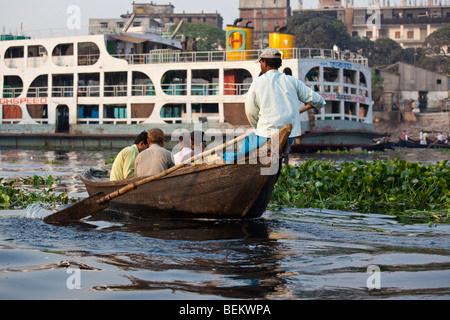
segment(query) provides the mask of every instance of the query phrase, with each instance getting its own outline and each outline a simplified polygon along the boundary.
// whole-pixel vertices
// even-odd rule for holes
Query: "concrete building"
[[[383,79],[384,93],[382,99],[385,111],[395,110],[403,105],[411,110],[411,102],[415,101],[419,103],[419,108],[421,112],[439,111],[443,110],[443,101],[448,98],[448,80],[447,76],[436,73],[404,63],[400,62],[380,70],[380,75]]]
[[[380,38],[389,38],[397,42],[404,48],[409,48],[420,47],[428,35],[445,26],[450,25],[450,4],[448,0],[402,0],[398,6],[391,6],[389,0],[370,0],[370,7],[354,7],[354,0],[319,0],[319,4],[318,9],[303,9],[302,0],[299,0],[299,9],[294,11],[294,13],[300,11],[316,11],[326,15],[330,15],[343,22],[347,27],[349,34],[355,37],[366,37],[372,40]]]
[[[163,28],[178,22],[182,20],[189,23],[209,23],[219,28],[223,29],[223,18],[218,12],[214,13],[184,13],[175,13],[174,10],[175,6],[170,3],[167,5],[159,5],[153,2],[147,3],[138,3],[132,2],[132,12],[127,12],[126,14],[122,14],[120,18],[104,19],[100,19],[96,18],[90,19],[89,26],[89,34],[100,34],[120,32],[132,15],[135,14],[135,19],[134,19],[131,27],[138,27],[149,28],[156,27]]]
[[[269,33],[274,32],[276,27],[280,28],[281,27],[286,26],[287,20],[291,15],[291,11],[290,0],[239,0],[239,10],[240,14],[238,18],[242,18],[242,25],[249,23],[254,29],[255,47],[261,48],[261,38],[264,38],[264,47],[269,43]]]

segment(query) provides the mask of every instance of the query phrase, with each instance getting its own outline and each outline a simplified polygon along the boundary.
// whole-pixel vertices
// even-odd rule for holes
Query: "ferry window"
[[[356,116],[356,103],[352,102],[345,101],[345,114],[353,116]]]
[[[42,46],[41,45],[37,45],[35,46],[29,46],[28,49],[28,67],[36,68],[39,67],[43,66],[48,56],[47,50]]]
[[[99,117],[99,106],[97,105],[78,105],[78,118],[81,119],[98,119]],[[87,122],[79,121],[77,122],[80,123],[85,123]]]
[[[356,84],[356,71],[354,70],[349,70],[345,69],[343,72],[344,79],[344,83],[349,84]]]
[[[41,45],[37,45],[35,46],[29,46],[28,49],[28,58],[37,57],[45,57],[46,59],[47,54],[47,50],[42,46]]]
[[[360,87],[367,87],[367,83],[365,75],[361,72],[360,73],[360,79],[359,81]]]
[[[154,109],[155,104],[153,103],[143,103],[141,104],[131,104],[131,118],[136,119],[140,119],[144,120],[150,117],[151,116]]]
[[[114,96],[112,97],[121,96],[126,96],[127,94],[127,72],[106,72],[105,75],[105,80],[104,95],[109,97]]]
[[[48,106],[46,105],[27,105],[27,110],[32,119],[37,119],[35,120],[44,119],[48,119]]]
[[[247,93],[251,84],[253,80],[250,72],[244,69],[225,69],[224,72],[224,95],[242,95]]]
[[[331,68],[324,68],[324,81],[327,82],[339,82],[339,69]]]
[[[98,60],[100,56],[100,51],[98,47],[95,43],[89,42],[85,42],[87,43],[79,43],[78,46],[78,65],[80,66],[87,65],[91,65],[95,64]]]
[[[163,76],[161,80],[161,86],[164,92],[168,95],[186,95],[187,75],[187,70],[172,70],[166,72]]]
[[[192,84],[191,86],[192,90],[192,95],[218,95],[218,82],[219,70],[215,69],[216,70],[192,70]]]
[[[58,66],[67,67],[69,67],[74,66],[74,62],[72,58],[74,54],[74,51],[73,44],[60,44],[55,47],[52,53],[53,62]]]
[[[23,114],[22,111],[21,107],[17,105],[3,105],[3,109],[2,113],[3,123],[17,124],[21,121],[11,121],[13,120],[17,120],[22,119]],[[7,119],[11,120],[9,122],[4,120],[9,120]]]
[[[368,105],[364,104],[360,104],[360,109],[359,114],[361,118],[365,118],[368,113],[369,107]]]
[[[78,77],[78,96],[81,97],[98,97],[100,94],[100,74],[98,73],[86,73],[84,74],[79,74]]]
[[[3,98],[13,98],[18,97],[22,93],[23,87],[23,83],[22,79],[18,76],[4,76],[3,91]]]
[[[127,106],[125,105],[104,105],[104,119],[126,119],[127,117]]]
[[[320,69],[319,67],[315,67],[308,71],[308,72],[305,77],[305,81],[313,82],[317,82],[320,81]]]
[[[160,114],[162,118],[181,118],[183,113],[186,113],[186,105],[184,104],[167,104],[161,108],[161,110]],[[165,122],[170,123],[179,123],[182,121],[177,119],[172,119],[174,120],[165,120]]]
[[[217,103],[202,103],[200,104],[192,104],[192,110],[193,112],[204,113],[217,113],[219,112],[219,108]]]
[[[74,54],[73,45],[74,44],[59,44],[54,48],[52,56],[69,56]]]
[[[29,88],[28,91],[27,97],[47,97],[48,95],[48,75],[41,75],[34,79]]]
[[[132,95],[135,96],[145,96],[150,95],[152,96],[156,94],[154,86],[150,78],[145,73],[135,71],[137,72],[133,72],[132,77],[132,81],[133,85],[132,90]]]
[[[24,56],[24,47],[22,46],[18,47],[9,47],[5,53],[5,59],[9,59],[8,58],[12,59],[19,58],[23,58]]]
[[[19,68],[23,66],[24,51],[24,47],[9,47],[5,53],[4,60],[6,66],[13,69]]]
[[[52,90],[52,97],[72,97],[73,95],[73,84],[74,82],[72,73],[68,75],[53,75],[52,81],[53,85]]]

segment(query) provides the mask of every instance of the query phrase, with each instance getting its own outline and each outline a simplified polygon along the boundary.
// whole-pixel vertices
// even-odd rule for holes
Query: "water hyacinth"
[[[447,161],[429,165],[397,159],[391,160],[376,160],[372,161],[360,160],[353,162],[336,163],[332,161],[322,161],[310,159],[297,166],[284,166],[272,196],[272,204],[305,208],[323,208],[347,211],[355,211],[363,213],[398,213],[426,211],[435,216],[439,211],[439,218],[446,220],[450,215],[450,167]]]
[[[59,182],[60,178],[55,178],[51,176],[45,177],[35,175],[31,178],[19,178],[15,180],[6,181],[2,178],[0,178],[0,209],[17,209],[26,208],[28,205],[40,202],[41,203],[56,205],[66,204],[75,201],[74,199],[70,199],[67,193],[63,192],[58,194],[53,192],[52,186]]]

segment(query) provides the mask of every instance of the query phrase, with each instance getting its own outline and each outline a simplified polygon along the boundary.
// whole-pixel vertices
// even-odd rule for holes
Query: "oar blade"
[[[46,217],[43,220],[48,223],[56,223],[77,221],[83,218],[105,209],[109,206],[109,202],[98,204],[97,201],[98,200],[106,195],[102,192],[100,192],[87,198],[77,202],[70,206],[64,209]]]

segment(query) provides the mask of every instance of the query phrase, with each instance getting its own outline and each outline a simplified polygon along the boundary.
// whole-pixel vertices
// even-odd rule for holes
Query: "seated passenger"
[[[196,156],[204,152],[206,145],[206,143],[204,137],[204,132],[202,131],[192,131],[190,135],[190,140],[191,150],[192,150],[191,154],[185,154],[181,160],[181,162],[185,161],[189,159],[194,156]],[[201,164],[203,159],[200,158],[195,161],[196,164]]]
[[[145,150],[149,147],[148,143],[148,139],[147,132],[143,130],[137,137],[133,145],[125,148],[120,151],[115,160],[112,167],[111,172],[110,179],[111,181],[122,180],[132,178],[135,176],[135,160],[139,153]]]
[[[191,138],[189,132],[184,132],[180,135],[179,140],[179,144],[181,148],[179,152],[174,155],[174,161],[175,165],[177,165],[181,163],[185,156],[186,156],[188,160],[192,155],[193,151],[191,148]]]
[[[164,144],[165,140],[163,131],[157,128],[149,130],[148,135],[149,148],[139,154],[136,158],[135,163],[135,167],[136,177],[143,177],[155,175],[160,173],[174,166],[174,162],[172,157],[172,153],[168,150],[164,148]]]

